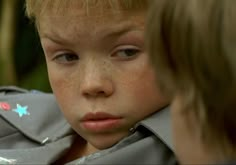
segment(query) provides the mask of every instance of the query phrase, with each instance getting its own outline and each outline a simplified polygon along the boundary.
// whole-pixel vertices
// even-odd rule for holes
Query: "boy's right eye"
[[[58,55],[57,55],[52,59],[55,61],[59,63],[66,64],[68,63],[72,63],[78,60],[79,60],[79,56],[75,54],[71,53],[63,53]]]

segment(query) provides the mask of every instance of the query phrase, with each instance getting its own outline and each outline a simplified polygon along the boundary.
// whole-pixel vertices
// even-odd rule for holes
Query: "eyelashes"
[[[117,47],[115,51],[112,52],[110,56],[113,58],[124,60],[127,59],[131,59],[137,56],[141,51],[141,50],[134,46],[128,46],[128,47],[123,46],[119,48],[118,49]],[[58,63],[64,64],[68,63],[72,63],[77,61],[80,60],[80,56],[74,53],[61,53],[57,55],[56,54],[52,61],[56,61]]]
[[[79,60],[80,59],[79,56],[73,53],[63,53],[56,55],[53,59],[53,61],[57,61],[55,62],[60,63],[64,64],[67,63],[72,63]]]
[[[137,56],[141,51],[138,47],[130,45],[128,46],[121,46],[115,49],[111,55],[111,57],[119,59],[131,59]]]

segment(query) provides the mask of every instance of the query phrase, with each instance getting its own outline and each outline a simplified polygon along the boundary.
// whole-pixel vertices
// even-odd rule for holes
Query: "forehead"
[[[106,2],[100,1],[94,1],[76,0],[44,0],[44,3],[42,2],[40,7],[38,8],[41,8],[41,11],[37,13],[35,10],[35,14],[38,14],[38,18],[39,17],[46,15],[53,15],[62,16],[66,15],[71,16],[76,16],[79,12],[76,11],[82,11],[80,10],[86,11],[87,14],[92,11],[98,11],[105,7],[106,8],[108,7]]]
[[[119,10],[140,10],[147,9],[149,2],[149,0],[26,0],[26,4],[27,12],[30,17],[33,17],[37,18],[39,17],[46,12],[52,14],[59,14],[57,15],[66,14],[64,13],[73,15],[75,14],[73,10],[71,10],[72,6],[74,9],[76,6],[77,10],[83,9],[82,8],[86,10],[88,14],[92,11],[94,11],[94,10],[102,12],[107,9],[111,9],[115,12]]]
[[[95,7],[95,9],[90,8],[89,10],[83,6],[84,5],[75,1],[75,3],[71,3],[66,5],[71,5],[68,12],[61,12],[57,13],[50,11],[44,12],[38,20],[38,24],[39,32],[41,36],[45,33],[50,33],[54,32],[58,34],[63,33],[68,33],[67,36],[75,37],[74,33],[78,34],[82,34],[86,33],[92,35],[99,33],[105,34],[110,32],[108,31],[112,31],[115,33],[121,31],[125,28],[128,30],[133,27],[136,28],[143,28],[145,20],[144,19],[146,12],[139,10],[141,11],[118,10],[114,11],[113,8],[101,8]]]
[[[122,17],[122,15],[126,15],[128,13],[133,13],[142,11],[142,12],[147,10],[147,0],[135,0],[140,3],[135,4],[133,0],[125,0],[127,1],[119,0],[41,0],[38,8],[32,9],[32,10],[36,17],[36,24],[38,25],[41,21],[43,17],[48,17],[61,18],[65,19],[67,18],[71,18],[71,20],[75,20],[77,16],[81,21],[84,17],[83,23],[84,21],[85,23],[86,19],[91,20],[91,17],[92,18],[97,21],[101,21],[103,18],[104,22],[107,18],[107,20],[112,16],[118,18],[118,16]],[[40,12],[35,11],[39,8]],[[34,0],[37,1],[39,0]]]

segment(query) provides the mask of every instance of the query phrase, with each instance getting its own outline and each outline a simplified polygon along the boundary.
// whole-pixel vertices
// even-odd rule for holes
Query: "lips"
[[[121,117],[119,117],[106,113],[102,112],[99,112],[95,113],[89,113],[84,116],[81,121],[82,122],[82,126],[89,131],[94,132],[106,132],[113,129],[119,125],[121,121]]]

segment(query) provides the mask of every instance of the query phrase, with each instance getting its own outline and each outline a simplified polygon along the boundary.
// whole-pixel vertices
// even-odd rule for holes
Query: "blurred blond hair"
[[[236,77],[236,0],[156,0],[150,12],[147,27],[147,44],[152,62],[158,75],[158,82],[162,89],[164,94],[172,98],[177,94],[183,96],[185,102],[184,105],[183,114],[187,112],[192,109],[200,125],[201,131],[201,136],[204,142],[211,148],[218,147],[222,148],[222,153],[235,158],[236,150],[236,109],[236,85],[235,81]]]

